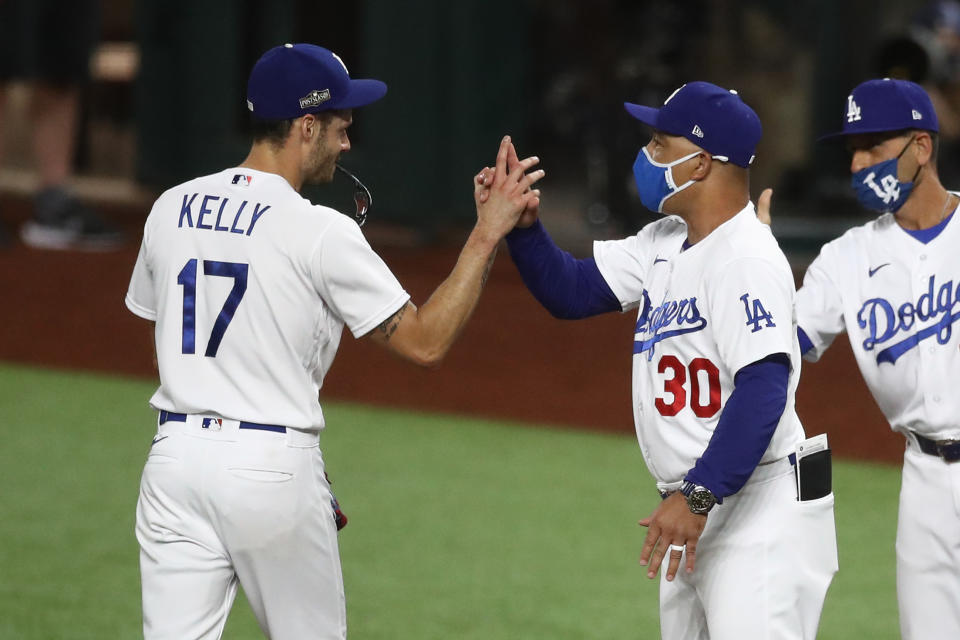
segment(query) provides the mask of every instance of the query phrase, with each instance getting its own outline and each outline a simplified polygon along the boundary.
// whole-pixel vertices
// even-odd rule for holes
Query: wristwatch
[[[689,509],[692,513],[706,515],[713,507],[717,502],[717,498],[710,490],[703,486],[697,485],[689,481],[685,481],[679,490],[686,498]]]

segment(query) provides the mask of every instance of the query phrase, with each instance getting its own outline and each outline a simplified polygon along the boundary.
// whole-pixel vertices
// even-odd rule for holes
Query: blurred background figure
[[[851,196],[846,174],[849,159],[841,145],[815,144],[817,136],[833,129],[849,88],[867,78],[888,75],[922,83],[942,115],[943,179],[960,173],[955,141],[960,135],[960,12],[957,1],[835,0],[691,0],[683,4],[641,0],[596,0],[590,3],[496,0],[454,3],[447,0],[359,1],[257,0],[37,0],[0,0],[0,135],[0,212],[10,236],[21,221],[24,240],[33,246],[110,246],[119,236],[77,200],[83,200],[135,239],[145,207],[166,187],[233,162],[245,150],[247,114],[242,99],[245,74],[258,52],[282,42],[322,42],[341,52],[352,73],[375,69],[398,90],[388,99],[395,108],[375,108],[355,130],[361,144],[348,165],[377,195],[377,221],[368,231],[402,243],[445,243],[470,223],[471,205],[454,186],[485,159],[485,142],[509,131],[521,152],[529,148],[552,163],[544,194],[558,218],[554,239],[567,249],[588,251],[592,237],[619,237],[657,218],[635,198],[631,170],[636,148],[644,143],[617,101],[647,103],[687,80],[706,80],[735,89],[754,106],[765,125],[753,173],[753,196],[768,185],[778,189],[778,215],[773,227],[788,254],[806,259],[825,242],[868,217]],[[349,207],[353,187],[346,180],[307,193]],[[517,20],[507,29],[493,24],[499,11],[517,12]],[[129,61],[116,73],[110,61]],[[432,193],[430,208],[417,194]]]
[[[11,82],[22,81],[28,84],[30,92],[31,151],[38,178],[38,189],[34,195],[32,216],[19,229],[24,244],[37,248],[106,250],[120,245],[121,235],[75,197],[68,185],[73,169],[80,117],[80,99],[82,90],[88,79],[90,54],[99,37],[99,3],[95,0],[1,0],[0,5],[0,130],[6,127],[5,108]]]
[[[928,3],[916,12],[903,33],[893,35],[877,48],[875,66],[878,76],[909,80],[922,85],[930,97],[939,118],[940,126],[940,138],[939,173],[945,184],[953,184],[960,181],[960,91],[960,2],[953,0],[938,0]]]
[[[661,99],[677,87],[676,80],[708,79],[709,74],[696,60],[700,53],[695,43],[703,38],[710,13],[705,0],[693,0],[682,4],[625,0],[596,0],[590,3],[560,3],[543,0],[531,0],[531,12],[536,18],[537,28],[531,31],[530,61],[537,90],[533,92],[525,119],[530,137],[542,157],[569,157],[557,173],[551,168],[551,182],[582,185],[584,233],[618,237],[660,217],[645,210],[633,191],[632,165],[638,147],[645,143],[623,111],[621,103],[628,100],[646,104]],[[654,29],[637,35],[644,25],[659,25]]]

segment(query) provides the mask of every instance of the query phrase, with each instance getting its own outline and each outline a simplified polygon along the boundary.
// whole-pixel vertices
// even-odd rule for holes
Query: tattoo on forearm
[[[396,312],[381,323],[377,328],[384,336],[386,341],[388,342],[398,327],[403,316],[409,306],[409,303],[403,306]]]

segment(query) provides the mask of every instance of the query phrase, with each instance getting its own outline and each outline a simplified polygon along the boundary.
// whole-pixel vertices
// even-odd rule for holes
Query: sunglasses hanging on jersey
[[[335,168],[354,181],[354,201],[356,206],[355,219],[358,225],[362,227],[366,221],[369,210],[372,204],[372,196],[368,188],[353,174],[338,163]]]

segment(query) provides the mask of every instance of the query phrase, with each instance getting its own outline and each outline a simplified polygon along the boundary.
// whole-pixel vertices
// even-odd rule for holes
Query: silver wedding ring
[[[683,552],[685,549],[685,545],[680,545],[670,544],[669,546],[669,550],[672,551]]]

